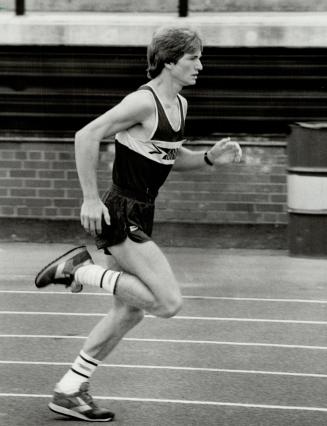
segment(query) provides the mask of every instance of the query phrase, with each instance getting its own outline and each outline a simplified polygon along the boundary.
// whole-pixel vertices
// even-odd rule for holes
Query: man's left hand
[[[212,163],[217,164],[224,164],[236,162],[237,163],[241,161],[242,155],[242,151],[240,145],[236,142],[231,141],[230,138],[224,138],[216,143],[207,153],[208,158]]]

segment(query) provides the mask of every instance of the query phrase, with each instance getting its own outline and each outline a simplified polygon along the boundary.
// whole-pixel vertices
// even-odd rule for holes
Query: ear
[[[172,62],[170,63],[165,63],[165,67],[170,70],[172,69],[175,64]]]

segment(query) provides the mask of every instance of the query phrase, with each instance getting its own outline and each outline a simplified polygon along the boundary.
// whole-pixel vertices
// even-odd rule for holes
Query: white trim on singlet
[[[147,142],[152,139],[157,129],[159,121],[159,114],[157,104],[153,94],[151,91],[144,89],[138,89],[140,90],[144,90],[151,93],[151,96],[153,100],[155,108],[155,121],[149,137],[147,139],[141,140],[143,139],[137,139],[140,141]],[[115,135],[115,139],[118,140],[121,136],[121,134],[126,133],[130,136],[129,137],[133,138],[133,136],[131,136],[128,129],[118,133]]]
[[[174,132],[179,132],[181,128],[182,124],[182,110],[181,112],[182,104],[182,100],[179,94],[177,94],[177,99],[179,114],[179,124],[177,129],[174,127],[170,119],[163,102],[162,101],[156,90],[155,91],[154,87],[148,85],[153,91],[157,97],[166,116],[167,120],[171,127]],[[184,110],[183,112],[183,117],[184,115]],[[156,108],[157,110],[157,106],[156,104]]]
[[[159,115],[157,103],[152,92],[150,91],[155,107],[155,122],[152,130],[150,134],[150,136],[148,140],[151,140],[155,133],[157,129],[159,121]],[[139,90],[144,90],[149,91],[146,89],[141,89]]]
[[[149,159],[157,162],[164,165],[173,165],[175,161],[177,154],[178,149],[180,148],[185,141],[185,139],[176,142],[156,140],[150,140],[145,141],[132,137],[128,131],[117,133],[116,138],[119,143],[125,146],[135,152]]]

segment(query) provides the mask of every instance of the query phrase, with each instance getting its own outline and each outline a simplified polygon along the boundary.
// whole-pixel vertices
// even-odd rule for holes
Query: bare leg
[[[179,288],[167,259],[155,243],[151,242],[140,244],[135,243],[128,239],[121,244],[110,249],[116,260],[126,273],[122,274],[117,286],[113,309],[95,327],[91,332],[86,341],[83,350],[89,355],[99,360],[103,360],[113,349],[127,332],[143,319],[143,309],[162,317],[169,317],[174,315],[179,309],[181,305],[181,296]]]
[[[144,309],[154,315],[162,317],[170,317],[176,314],[180,308],[182,303],[182,299],[180,289],[172,270],[165,256],[157,245],[151,241],[140,244],[134,242],[127,238],[122,244],[110,248],[110,249],[116,260],[126,273],[122,274],[117,283],[116,294],[118,298],[128,304],[139,308]]]
[[[83,350],[89,355],[97,360],[102,361],[116,346],[127,332],[136,325],[143,319],[144,314],[142,310],[127,305],[120,301],[114,296],[113,307],[109,312],[93,329],[89,335],[84,345]]]

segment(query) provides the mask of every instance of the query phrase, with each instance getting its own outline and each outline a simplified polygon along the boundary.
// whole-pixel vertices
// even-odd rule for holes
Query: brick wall
[[[238,165],[225,165],[218,168],[206,168],[200,171],[184,173],[172,172],[163,188],[157,201],[156,221],[172,223],[225,224],[287,224],[286,205],[286,163],[285,142],[261,141],[240,141],[244,154],[244,161]],[[3,138],[0,142],[0,218],[78,219],[81,200],[81,193],[75,167],[73,142],[69,139],[64,140],[8,139]],[[109,184],[114,151],[114,144],[105,142],[101,147],[98,178],[100,192],[105,191]],[[188,146],[192,149],[202,149],[209,146],[209,141],[194,141]]]

